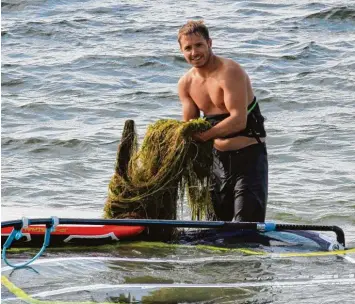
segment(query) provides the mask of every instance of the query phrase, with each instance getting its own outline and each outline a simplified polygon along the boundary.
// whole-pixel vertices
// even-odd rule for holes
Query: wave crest
[[[308,19],[312,19],[314,18],[328,20],[348,20],[355,21],[355,8],[351,8],[346,6],[343,6],[339,7],[335,7],[318,12],[310,15],[305,18]]]

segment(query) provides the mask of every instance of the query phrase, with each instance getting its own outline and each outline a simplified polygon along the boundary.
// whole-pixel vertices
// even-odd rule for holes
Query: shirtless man
[[[200,117],[200,111],[211,124],[213,128],[195,135],[196,140],[205,141],[214,140],[214,149],[213,154],[214,160],[211,192],[211,196],[216,216],[213,220],[255,222],[264,222],[265,218],[268,190],[268,162],[265,141],[266,133],[264,127],[264,119],[260,112],[259,106],[254,95],[249,77],[240,65],[232,60],[214,55],[212,51],[212,41],[209,36],[209,31],[202,21],[189,21],[179,30],[178,39],[181,51],[187,61],[192,67],[178,82],[178,92],[182,105],[184,122]]]

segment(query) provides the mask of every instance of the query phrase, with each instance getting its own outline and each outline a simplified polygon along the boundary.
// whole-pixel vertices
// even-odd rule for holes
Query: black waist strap
[[[212,127],[226,118],[230,116],[230,114],[228,113],[221,113],[223,114],[218,114],[204,115],[204,118],[212,124]],[[248,106],[248,110],[247,108],[248,114],[248,115],[252,112],[255,107],[256,107],[257,103],[256,97],[255,96],[253,100]]]
[[[239,136],[254,137],[260,144],[261,142],[260,138],[266,136],[266,134],[263,123],[264,123],[264,117],[260,114],[260,109],[255,96],[253,100],[248,106],[247,125],[245,129],[241,131],[232,133],[227,135],[221,138],[231,138]],[[206,120],[210,122],[212,126],[214,126],[231,115],[228,113],[224,113],[220,114],[206,115],[204,116]]]

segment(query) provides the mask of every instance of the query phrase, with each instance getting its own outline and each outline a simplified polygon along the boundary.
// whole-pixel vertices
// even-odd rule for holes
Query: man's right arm
[[[186,76],[184,76],[179,80],[178,85],[178,92],[179,96],[182,106],[183,115],[183,119],[185,122],[190,120],[191,119],[195,119],[200,117],[200,111],[191,97],[188,92],[188,88],[186,80]]]

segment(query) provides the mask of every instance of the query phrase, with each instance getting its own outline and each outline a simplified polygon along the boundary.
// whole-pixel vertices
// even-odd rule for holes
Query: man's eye
[[[185,51],[190,51],[191,49],[191,47],[187,47],[186,46]]]

